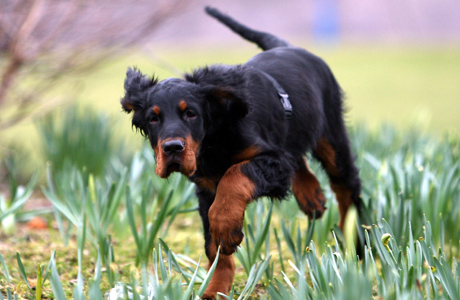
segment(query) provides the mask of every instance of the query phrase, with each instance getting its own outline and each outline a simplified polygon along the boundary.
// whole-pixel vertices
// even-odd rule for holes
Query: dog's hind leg
[[[294,177],[292,179],[292,189],[301,210],[311,218],[320,218],[325,210],[325,198],[322,191],[319,183],[315,175],[310,169],[307,164],[304,158],[300,158],[297,163],[297,168],[295,171]]]
[[[318,159],[326,171],[330,180],[331,187],[335,194],[339,205],[340,219],[339,227],[343,231],[347,213],[351,205],[354,204],[360,214],[362,206],[360,195],[361,189],[361,184],[351,151],[346,133],[342,133],[344,135],[332,141],[324,137],[319,140],[316,147],[313,152],[314,157]]]

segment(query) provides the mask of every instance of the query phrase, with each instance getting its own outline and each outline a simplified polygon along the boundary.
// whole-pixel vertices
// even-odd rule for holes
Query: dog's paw
[[[211,293],[213,292],[208,293],[207,291],[202,295],[201,299],[207,299],[205,300],[212,299],[216,299],[216,293]]]
[[[221,215],[217,216],[210,211],[209,217],[210,227],[210,231],[212,240],[218,248],[220,245],[220,252],[226,255],[230,255],[236,251],[238,246],[240,245],[244,237],[242,230],[243,221],[243,217],[239,218],[232,218],[228,216]]]
[[[244,235],[240,228],[232,230],[230,233],[214,233],[214,231],[212,231],[212,237],[218,248],[220,245],[221,253],[222,253],[226,255],[230,255],[233,254],[241,243],[244,237]]]
[[[233,254],[241,243],[244,237],[242,230],[242,226],[238,224],[234,226],[218,226],[223,224],[219,224],[216,226],[211,226],[210,230],[211,230],[212,241],[216,244],[216,248],[220,246],[220,251],[222,254],[229,255]]]
[[[299,206],[304,213],[311,219],[316,219],[321,218],[327,208],[325,207],[326,200],[323,194],[321,189],[319,187],[314,190],[309,191],[309,193],[305,193],[300,196],[297,199]]]
[[[221,282],[219,285],[216,285],[211,283],[205,291],[203,295],[202,294],[201,299],[217,299],[217,294],[220,293],[227,295],[230,289],[230,288],[224,285],[223,287]],[[226,299],[222,296],[220,296],[219,299]]]
[[[201,299],[212,300],[212,299],[216,299],[217,297],[217,292],[211,291],[207,291],[207,289],[203,295],[202,295]]]
[[[315,195],[312,200],[309,201],[310,207],[309,205],[310,210],[309,213],[307,213],[310,218],[315,219],[321,218],[324,213],[326,209],[325,202],[326,204],[326,200],[322,191],[319,187],[315,191]]]

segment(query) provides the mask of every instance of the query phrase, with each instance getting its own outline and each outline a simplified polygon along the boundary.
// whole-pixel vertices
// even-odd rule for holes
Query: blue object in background
[[[320,42],[337,42],[339,39],[339,0],[313,0],[313,35],[314,39]]]

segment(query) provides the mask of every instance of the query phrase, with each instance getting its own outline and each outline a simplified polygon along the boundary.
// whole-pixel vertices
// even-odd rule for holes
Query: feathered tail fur
[[[291,45],[291,44],[269,33],[253,30],[238,22],[229,16],[222,13],[218,10],[214,8],[208,6],[204,9],[209,15],[215,18],[245,39],[252,42],[257,44],[262,50],[267,50],[279,47],[286,47]]]

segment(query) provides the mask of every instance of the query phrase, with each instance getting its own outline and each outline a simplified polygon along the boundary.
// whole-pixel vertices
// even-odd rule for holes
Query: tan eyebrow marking
[[[179,104],[179,107],[181,111],[185,111],[187,107],[187,102],[186,104],[185,100],[181,100]]]
[[[159,115],[160,113],[160,108],[158,106],[154,106],[152,109],[155,114]]]

